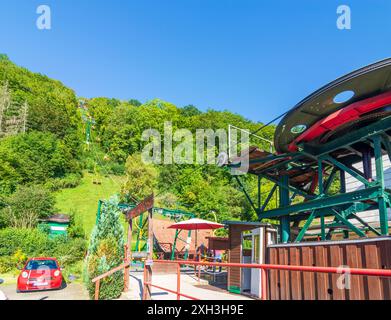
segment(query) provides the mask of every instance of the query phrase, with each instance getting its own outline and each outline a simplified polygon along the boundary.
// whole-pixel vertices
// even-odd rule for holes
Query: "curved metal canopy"
[[[275,147],[278,153],[284,153],[289,152],[289,145],[303,133],[324,118],[355,103],[381,94],[391,90],[391,58],[375,63],[360,69],[342,77],[332,82],[318,90],[300,102],[290,111],[286,114],[277,127],[275,134],[274,141]],[[383,109],[377,114],[381,117],[385,110]],[[368,116],[364,119],[362,121],[368,121]],[[318,144],[319,140],[313,142]],[[375,116],[371,119],[377,119]],[[387,114],[390,111],[386,110]]]

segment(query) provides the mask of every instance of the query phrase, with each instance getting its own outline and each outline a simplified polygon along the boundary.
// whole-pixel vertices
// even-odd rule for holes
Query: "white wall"
[[[350,192],[358,190],[365,188],[364,187],[363,183],[362,183],[352,176],[346,173],[346,191]],[[385,183],[386,187],[391,189],[391,164],[388,155],[383,155],[383,166],[385,178]],[[372,210],[370,211],[363,212],[356,214],[361,218],[363,218],[366,222],[370,223],[374,223],[379,222],[379,215],[378,210]],[[373,179],[376,179],[376,173],[375,160],[376,159],[372,158],[372,173]],[[358,163],[353,166],[362,172],[363,172],[363,166],[362,162]],[[388,209],[388,219],[391,220],[391,209]],[[350,221],[355,224],[360,224],[355,220]]]

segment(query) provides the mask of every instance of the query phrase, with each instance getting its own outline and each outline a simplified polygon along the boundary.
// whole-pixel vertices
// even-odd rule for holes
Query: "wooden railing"
[[[129,262],[127,262],[107,272],[92,279],[92,282],[95,283],[95,293],[94,298],[95,300],[99,300],[100,284],[101,280],[105,278],[110,276],[115,273],[130,267],[131,263]],[[126,284],[128,281],[127,279],[123,279],[125,280],[125,286],[124,291],[126,291],[128,289],[126,285]],[[125,271],[125,277],[127,276]]]

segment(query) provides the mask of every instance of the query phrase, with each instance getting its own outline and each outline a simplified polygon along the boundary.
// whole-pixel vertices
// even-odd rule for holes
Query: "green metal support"
[[[303,237],[305,236],[305,234],[310,226],[313,220],[314,220],[316,216],[316,212],[314,209],[311,214],[307,220],[306,221],[303,227],[297,237],[295,241],[295,242],[299,242],[302,241]]]
[[[328,193],[331,186],[334,180],[336,174],[338,170],[336,167],[334,167],[331,172],[330,175],[327,180],[324,186],[324,193],[326,194]]]
[[[294,192],[302,196],[307,199],[311,199],[315,197],[314,196],[309,194],[308,193],[304,191],[290,186],[285,185],[278,180],[261,174],[262,177],[274,183],[279,186],[279,187],[287,190],[291,192]]]
[[[382,141],[387,151],[390,162],[391,160],[391,143],[390,143],[388,135],[383,134],[382,137]]]
[[[186,248],[184,258],[184,260],[187,260],[189,255],[189,248]],[[188,232],[188,238],[191,238],[192,232],[190,229]]]
[[[347,219],[340,214],[335,210],[333,210],[336,217],[340,222],[344,224],[348,227],[358,235],[361,237],[366,237],[365,233],[359,229],[359,228],[354,225]]]
[[[324,159],[330,162],[334,165],[338,167],[348,173],[361,182],[366,186],[372,186],[373,184],[366,179],[361,175],[357,173],[357,172],[333,158],[329,156],[324,156]]]
[[[323,166],[322,161],[320,158],[318,161],[318,176],[319,194],[321,196],[323,196],[324,192],[323,175]]]
[[[321,222],[321,238],[323,241],[326,240],[325,222],[325,218],[323,214],[322,214],[320,218]]]
[[[265,210],[277,188],[277,185],[275,184],[270,191],[261,209],[260,208],[260,212],[264,211]]]
[[[142,230],[144,228],[145,222],[143,225],[143,214],[141,214],[139,218],[138,227],[139,230]],[[140,240],[141,240],[139,235],[138,233],[137,238],[135,248],[137,252],[141,251],[140,248]]]
[[[316,210],[316,209],[332,207],[349,204],[351,203],[373,199],[377,199],[381,195],[382,191],[379,187],[370,187],[372,188],[363,189],[348,193],[340,194],[334,196],[330,196],[301,203],[275,209],[269,210],[266,212],[262,213],[262,218],[278,218],[285,215],[294,213],[295,214],[302,212]]]
[[[290,219],[289,215],[285,215],[280,218],[281,240],[284,243],[288,243],[290,240]],[[289,189],[280,187],[279,190],[280,207],[286,207],[290,205],[290,202]],[[280,183],[284,186],[289,186],[289,178],[287,175],[283,175],[281,176],[280,177]]]
[[[262,209],[261,208],[261,178],[262,180],[261,176],[258,175],[257,177],[258,183],[258,210]]]
[[[100,219],[101,212],[102,200],[99,200],[98,202],[98,206],[96,218],[96,225],[97,225]]]
[[[258,211],[251,198],[244,187],[244,186],[240,180],[238,176],[234,176],[236,180],[240,186],[245,195],[249,202],[252,207],[257,214]]]
[[[384,191],[385,186],[384,175],[383,163],[382,154],[382,148],[381,144],[382,140],[380,135],[373,137],[374,147],[375,158],[376,172],[376,181]],[[379,215],[381,231],[381,235],[389,235],[388,226],[388,219],[386,202],[384,198],[383,194],[378,198],[379,210]]]
[[[177,229],[175,233],[175,235],[172,249],[171,256],[171,260],[175,260],[175,253],[177,240],[181,231],[180,229]]]
[[[371,226],[358,216],[355,214],[351,214],[352,217],[358,221],[363,225],[369,230],[376,234],[376,235],[381,236],[381,233]]]

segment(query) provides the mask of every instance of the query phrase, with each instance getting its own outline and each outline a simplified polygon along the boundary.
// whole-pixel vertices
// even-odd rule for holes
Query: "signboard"
[[[141,202],[134,208],[130,210],[126,213],[126,218],[128,221],[135,218],[139,216],[145,212],[153,208],[154,206],[154,195],[152,194],[146,198]]]

